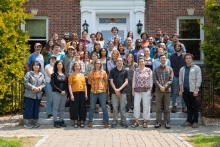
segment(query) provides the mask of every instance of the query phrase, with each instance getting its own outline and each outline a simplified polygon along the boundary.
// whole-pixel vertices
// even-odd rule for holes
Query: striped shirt
[[[89,78],[91,85],[91,92],[95,94],[97,94],[102,93],[107,91],[108,81],[107,75],[105,71],[103,70],[101,70],[101,71],[97,73],[93,71],[90,74]]]
[[[165,88],[165,92],[171,92],[171,86],[173,79],[173,69],[171,67],[167,66],[162,67],[161,64],[160,66],[155,69],[154,68],[153,76],[153,80],[156,86],[156,91],[159,91],[160,87],[164,86]]]

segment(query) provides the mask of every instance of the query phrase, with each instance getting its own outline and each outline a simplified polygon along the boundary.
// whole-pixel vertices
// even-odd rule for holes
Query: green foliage
[[[219,61],[220,55],[220,24],[220,1],[212,0],[206,0],[206,3],[204,8],[205,14],[205,18],[210,21],[210,22],[206,24],[202,24],[205,34],[205,38],[204,42],[201,47],[202,50],[204,54],[204,58],[205,70],[206,74],[209,78],[212,84],[214,84],[216,90],[220,90],[220,59]]]
[[[31,17],[31,15],[27,14],[24,13],[24,8],[23,10],[22,5],[27,1],[25,0],[0,0],[0,107],[2,107],[1,103],[12,97],[7,97],[9,96],[11,91],[10,87],[12,83],[15,83],[22,80],[24,76],[24,64],[29,54],[29,46],[27,45],[28,37],[27,32],[22,31],[20,28],[20,24],[25,22],[24,21],[24,20]]]
[[[21,142],[18,141],[20,140],[15,140],[1,139],[0,137],[0,147],[21,147],[22,146]]]

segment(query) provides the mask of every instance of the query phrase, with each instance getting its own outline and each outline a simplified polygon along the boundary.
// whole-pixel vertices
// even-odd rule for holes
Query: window
[[[192,53],[194,56],[194,60],[200,60],[204,57],[202,57],[202,53],[200,50],[200,46],[204,39],[204,33],[202,29],[200,24],[198,23],[202,23],[204,22],[204,18],[203,17],[195,16],[183,16],[177,18],[177,31],[179,35],[179,41],[184,44],[186,48],[186,52]]]
[[[48,39],[48,18],[44,16],[36,16],[33,18],[25,20],[25,25],[22,24],[21,27],[21,29],[28,32],[29,38],[28,43],[31,47],[30,53],[31,52],[35,51],[34,50],[34,44],[37,42],[41,43],[44,46],[46,43]]]

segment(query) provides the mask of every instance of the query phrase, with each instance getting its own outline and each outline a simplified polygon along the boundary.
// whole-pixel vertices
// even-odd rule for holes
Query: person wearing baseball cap
[[[71,61],[74,60],[75,48],[73,46],[69,46],[67,50],[67,54],[64,56],[63,61],[65,68],[66,74],[70,73],[69,72],[69,66]]]
[[[35,51],[29,55],[29,56],[26,61],[25,66],[26,73],[27,72],[31,70],[31,68],[30,68],[35,61],[38,61],[41,65],[41,67],[45,67],[44,66],[44,60],[43,55],[41,53],[42,48],[42,44],[40,43],[35,43],[34,47]],[[40,71],[43,75],[44,73],[44,68],[41,68],[41,71]]]

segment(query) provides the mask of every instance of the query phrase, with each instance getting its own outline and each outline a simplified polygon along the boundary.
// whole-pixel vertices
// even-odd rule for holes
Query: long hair
[[[80,72],[82,68],[82,67],[80,63],[78,62],[74,62],[72,65],[72,71],[75,71],[74,68],[77,63],[80,67]]]
[[[134,39],[133,33],[134,32],[130,31],[127,33],[127,37],[129,37],[129,34],[132,33],[132,37],[130,38]]]
[[[101,53],[103,49],[104,51],[105,49],[106,53],[105,57],[107,58],[108,54],[108,50],[105,48],[101,48],[99,52],[100,57],[101,59],[102,55]]]
[[[101,36],[100,41],[103,41],[104,39],[102,33],[99,31],[98,31],[95,36],[96,36],[97,39],[97,35],[100,34]]]
[[[94,45],[93,52],[96,52],[96,50],[95,46],[98,45],[100,46],[100,50],[101,48],[100,42],[99,44],[99,42],[95,42]]]
[[[113,50],[111,55],[111,59],[113,59],[113,54],[116,53],[117,53],[117,58],[120,57],[121,57],[121,56],[118,50]]]
[[[77,51],[79,51],[79,49],[80,43],[83,47],[82,50],[84,50],[84,43],[80,42],[77,44]]]
[[[123,46],[123,50],[122,53],[126,53],[125,52],[124,44],[120,42],[118,45],[117,49],[121,54],[119,47],[121,44]]]
[[[95,60],[94,64],[92,65],[94,65],[93,69],[94,73],[96,71],[96,67],[95,66],[97,62],[100,62],[100,70],[99,68],[100,72],[102,69],[102,64],[100,59],[96,59],[98,60]]]
[[[127,37],[126,42],[126,48],[131,49],[135,48],[134,47],[133,41],[131,37]],[[132,41],[130,45],[128,45],[128,43],[127,39],[131,39]]]
[[[46,51],[49,51],[51,47],[51,51],[52,49],[53,46],[50,46],[49,43],[51,40],[54,44],[53,39],[49,39],[45,46]]]
[[[63,66],[62,71],[63,75],[65,72],[65,68],[64,64],[61,60],[57,60],[54,65],[54,73],[58,73],[58,68],[57,67],[58,63],[62,63]]]
[[[126,60],[126,65],[128,65],[128,60],[127,60],[129,56],[132,56],[132,62],[131,63],[133,67],[134,65],[134,58],[133,54],[129,53],[128,55],[127,53]]]

